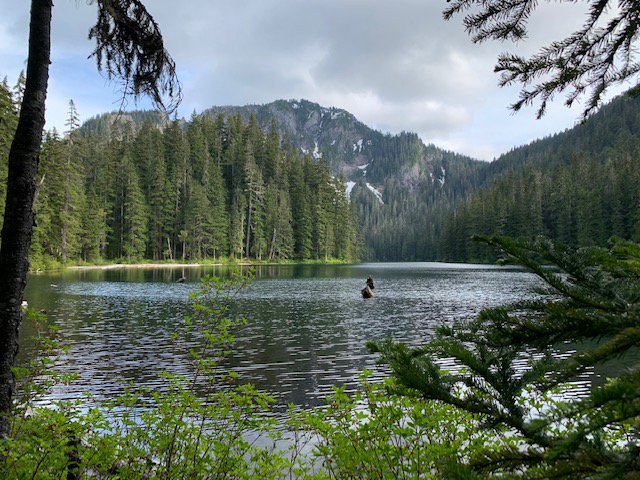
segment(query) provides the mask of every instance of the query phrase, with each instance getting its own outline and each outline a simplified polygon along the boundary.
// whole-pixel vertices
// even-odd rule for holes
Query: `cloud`
[[[581,23],[583,11],[572,4],[542,4],[531,20],[531,39],[514,47],[493,42],[478,45],[471,43],[458,18],[446,23],[440,14],[445,3],[428,0],[245,0],[234,2],[218,0],[192,0],[180,3],[163,0],[145,0],[145,4],[159,24],[183,82],[185,99],[179,113],[188,116],[194,108],[199,111],[212,105],[262,103],[281,98],[305,98],[329,106],[346,108],[367,124],[393,133],[405,130],[417,131],[426,142],[440,143],[453,150],[462,150],[483,158],[516,145],[521,137],[511,128],[514,122],[506,107],[515,98],[498,89],[493,67],[498,53],[507,48],[527,54],[543,43],[542,38],[560,38]],[[72,96],[83,116],[117,108],[118,93],[97,74],[93,59],[87,59],[93,48],[86,35],[95,19],[96,6],[79,0],[59,0],[54,7],[52,83],[49,94],[48,125],[59,125],[66,112],[58,111]],[[0,63],[10,77],[15,77],[26,54],[28,4],[11,0],[0,0]],[[568,126],[567,117],[577,118],[579,111],[556,118],[548,116],[544,124],[557,131]],[[532,112],[523,112],[516,123],[536,132]],[[492,122],[491,128],[482,122]]]

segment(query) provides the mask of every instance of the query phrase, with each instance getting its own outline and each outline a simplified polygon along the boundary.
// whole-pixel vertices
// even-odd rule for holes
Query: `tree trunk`
[[[250,243],[251,226],[252,204],[252,198],[251,191],[249,191],[248,200],[249,200],[248,209],[247,230],[246,239],[245,256],[249,259]]]
[[[15,379],[11,369],[15,364],[18,348],[19,329],[22,315],[21,308],[29,264],[28,260],[34,220],[33,206],[36,190],[36,178],[42,134],[45,121],[45,107],[50,59],[50,35],[52,0],[32,0],[30,22],[29,47],[26,84],[17,129],[10,149],[4,222],[1,235],[2,241],[0,249],[0,439],[8,436],[10,429],[9,415],[15,390]]]

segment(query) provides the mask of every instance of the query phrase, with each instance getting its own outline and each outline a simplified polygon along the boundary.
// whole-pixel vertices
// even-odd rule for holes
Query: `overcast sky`
[[[459,17],[446,23],[441,16],[445,0],[189,0],[180,2],[165,0],[145,0],[145,4],[160,26],[168,49],[176,62],[185,97],[178,113],[184,117],[214,105],[240,105],[301,98],[348,110],[367,125],[385,132],[415,131],[427,143],[488,161],[514,147],[573,126],[582,112],[579,106],[569,111],[557,100],[542,121],[535,120],[535,109],[527,109],[513,115],[507,106],[517,98],[517,89],[499,89],[493,67],[500,51],[534,52],[543,42],[560,38],[584,22],[585,5],[544,3],[530,21],[530,39],[517,45],[492,42],[474,46],[465,33]],[[93,45],[86,37],[96,17],[96,7],[85,0],[56,0],[53,12],[52,62],[47,107],[47,126],[63,130],[69,99],[73,99],[83,120],[99,113],[119,108],[118,86],[100,76],[90,55]],[[0,0],[0,78],[6,74],[13,85],[20,70],[26,66],[29,1]]]

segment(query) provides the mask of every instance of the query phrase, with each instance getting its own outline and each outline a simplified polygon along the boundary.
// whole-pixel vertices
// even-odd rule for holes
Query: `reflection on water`
[[[455,265],[424,263],[373,264],[317,266],[302,265],[257,267],[255,281],[239,296],[238,309],[249,321],[236,332],[236,348],[229,362],[243,379],[273,393],[281,404],[293,403],[303,406],[319,404],[334,385],[345,385],[354,389],[360,370],[375,367],[375,358],[363,347],[366,341],[390,338],[416,345],[428,340],[437,325],[475,316],[481,309],[523,299],[530,295],[536,279],[524,271],[487,266]],[[172,333],[184,333],[183,320],[189,309],[188,294],[195,289],[199,278],[206,273],[223,276],[229,273],[226,267],[89,270],[34,275],[30,277],[26,297],[33,308],[47,310],[49,318],[59,326],[63,343],[69,346],[69,352],[60,359],[58,367],[78,373],[80,379],[71,386],[57,389],[52,395],[57,398],[73,398],[88,390],[99,398],[110,397],[122,389],[122,379],[157,388],[162,388],[160,373],[165,369],[175,373],[189,373],[188,339],[172,342]],[[374,299],[364,300],[359,293],[368,274],[375,279]],[[26,321],[22,330],[23,344],[22,361],[34,352],[29,340],[30,326]],[[186,283],[175,283],[184,275]]]

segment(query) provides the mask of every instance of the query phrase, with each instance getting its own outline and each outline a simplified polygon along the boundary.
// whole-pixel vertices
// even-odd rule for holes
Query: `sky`
[[[535,108],[526,108],[514,115],[507,106],[517,100],[518,88],[500,88],[494,67],[498,54],[506,51],[523,54],[533,53],[546,43],[563,37],[584,23],[586,10],[584,4],[543,2],[529,21],[529,38],[519,44],[492,42],[473,44],[465,32],[461,16],[447,22],[441,17],[446,0],[185,0],[180,2],[165,0],[145,0],[145,4],[160,26],[167,49],[175,60],[185,96],[177,115],[186,117],[215,105],[263,104],[279,99],[304,99],[351,112],[364,123],[385,133],[416,132],[426,143],[483,160],[491,160],[510,149],[576,125],[582,111],[579,104],[568,110],[559,96],[541,121],[535,119]],[[120,107],[119,84],[107,81],[97,70],[88,33],[96,18],[96,6],[87,0],[56,0],[53,10],[51,71],[47,103],[47,130],[54,127],[64,132],[69,100],[73,99],[82,120]],[[20,71],[26,68],[29,2],[25,0],[0,0],[0,79],[6,75],[13,86]],[[128,102],[127,108],[150,108],[150,102]]]

